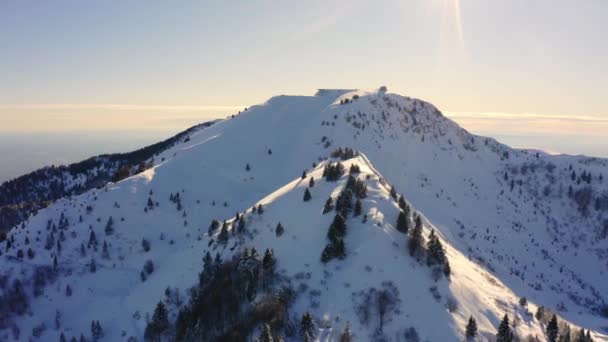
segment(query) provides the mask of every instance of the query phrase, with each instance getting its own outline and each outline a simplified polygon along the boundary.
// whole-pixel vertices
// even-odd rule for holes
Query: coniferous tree
[[[405,213],[401,210],[399,213],[396,226],[396,229],[400,232],[407,234],[409,230],[409,221]]]
[[[220,231],[220,233],[218,236],[218,241],[221,243],[227,243],[229,236],[228,229],[228,225],[226,221],[225,220]]]
[[[99,321],[92,321],[91,324],[91,330],[92,340],[94,341],[98,341],[102,336],[103,338],[103,330],[101,326]]]
[[[97,268],[96,263],[94,258],[92,259],[91,260],[91,261],[89,265],[89,270],[91,273],[95,273]]]
[[[353,337],[352,333],[350,329],[350,324],[347,322],[346,326],[343,332],[340,336],[339,342],[351,342],[353,341]]]
[[[400,195],[398,200],[398,204],[401,210],[406,211],[406,209],[407,205],[403,196],[401,195]]]
[[[396,190],[394,186],[391,186],[390,192],[390,196],[394,199],[397,199],[397,195]]]
[[[546,331],[547,337],[549,342],[556,342],[557,340],[558,335],[559,331],[558,325],[557,316],[554,314],[551,319],[548,323],[546,327]]]
[[[300,333],[303,339],[304,338],[314,338],[314,336],[315,324],[311,314],[307,311],[302,317],[300,324]]]
[[[306,170],[304,170],[302,174],[301,179],[305,179],[307,175],[306,172]]]
[[[422,250],[422,223],[420,217],[421,216],[417,216],[415,222],[414,229],[411,230],[408,241],[408,248],[410,256],[419,256]]]
[[[344,238],[346,234],[346,223],[343,216],[340,214],[336,214],[329,228],[328,233],[328,237],[331,242],[336,242],[340,239]]]
[[[284,228],[280,222],[279,222],[276,227],[275,232],[276,236],[279,237],[284,233]]]
[[[513,333],[510,327],[509,323],[509,319],[507,315],[505,314],[499,326],[498,331],[496,337],[496,342],[512,342],[513,340]]]
[[[477,325],[476,320],[472,317],[474,316],[470,316],[469,320],[466,327],[466,335],[467,339],[472,339],[476,337],[477,335]]]
[[[242,216],[239,220],[238,226],[237,229],[238,233],[242,233],[245,232],[246,227],[246,223],[244,217]]]
[[[112,235],[114,232],[114,222],[112,216],[110,216],[107,222],[105,229],[105,234],[108,235]]]
[[[145,339],[151,341],[160,341],[162,336],[169,328],[168,312],[164,304],[160,301],[157,305],[153,314],[152,320],[148,324],[145,330],[144,335]]]
[[[273,342],[274,340],[273,338],[271,329],[269,324],[264,324],[262,328],[262,330],[260,336],[256,341],[259,342]]]
[[[306,188],[305,191],[303,199],[304,202],[310,201],[311,197],[311,194],[308,188]]]
[[[91,230],[90,237],[89,235],[88,247],[90,248],[91,246],[96,247],[98,242],[97,241],[96,237],[95,232]]]
[[[110,257],[107,243],[108,242],[104,241],[102,251],[102,258],[107,259],[111,258]]]
[[[362,205],[361,200],[357,198],[357,199],[355,202],[354,212],[353,213],[354,217],[357,217],[361,215],[362,211]]]
[[[333,210],[333,202],[331,197],[329,197],[325,203],[323,210],[323,214],[325,214]]]
[[[315,183],[314,181],[314,177],[311,176],[309,183],[309,187],[311,188],[314,187]]]
[[[143,251],[146,252],[150,251],[151,248],[149,240],[142,238],[142,242],[141,243]]]

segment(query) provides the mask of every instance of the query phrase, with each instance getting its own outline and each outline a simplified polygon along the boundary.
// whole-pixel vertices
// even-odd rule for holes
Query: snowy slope
[[[30,301],[31,315],[19,316],[12,321],[21,329],[20,339],[29,339],[35,326],[47,325],[39,339],[56,339],[62,331],[67,336],[89,335],[90,320],[102,321],[106,340],[125,340],[130,336],[142,337],[147,315],[168,286],[185,290],[196,283],[203,254],[213,248],[225,258],[246,246],[275,249],[281,270],[303,291],[293,309],[296,314],[311,309],[318,320],[330,322],[319,336],[330,336],[348,321],[357,337],[367,340],[372,329],[359,323],[353,305],[353,293],[391,281],[400,289],[401,311],[384,329],[391,340],[405,328],[414,327],[425,341],[461,340],[468,315],[476,316],[481,334],[492,335],[505,312],[521,321],[515,329],[522,336],[544,336],[538,322],[526,315],[518,304],[520,296],[528,298],[533,313],[538,305],[546,306],[574,324],[600,333],[607,325],[597,310],[606,300],[607,246],[602,225],[608,216],[601,200],[607,186],[598,177],[606,168],[606,160],[517,151],[486,138],[470,135],[426,102],[379,91],[324,90],[313,96],[280,96],[191,135],[187,141],[155,157],[156,165],[138,176],[57,203],[33,216],[24,227],[11,231],[12,249],[2,246],[1,269],[9,285],[16,278],[23,279]],[[311,189],[312,201],[303,203],[302,198],[306,182],[298,178],[302,171],[326,159],[334,148],[347,145],[366,154],[344,164],[355,162],[371,177],[363,207],[369,222],[348,219],[347,259],[323,265],[319,260],[332,214],[321,215],[323,203],[332,192],[335,197],[346,178],[337,183],[321,182],[322,164],[309,173],[319,182]],[[442,237],[453,272],[452,280],[434,283],[429,268],[407,256],[405,235],[393,229],[398,210],[379,177],[393,184],[425,218],[425,236],[433,226]],[[228,220],[259,202],[267,208],[263,216],[252,216],[249,229],[258,232],[248,241],[225,248],[210,244],[207,229],[212,219]],[[58,262],[58,279],[47,285],[42,296],[34,297],[31,278],[36,267],[51,265],[56,254]],[[55,224],[55,241],[64,236],[59,253],[55,242],[50,250],[43,247]],[[154,262],[154,270],[143,283],[140,273],[147,259]],[[86,247],[91,230],[100,242],[97,251]],[[273,230],[279,220],[285,225],[286,233],[278,239]],[[104,229],[110,216],[114,219],[114,233],[106,236]],[[142,251],[142,237],[152,242],[150,252]],[[108,242],[109,259],[102,258],[102,241]],[[168,198],[179,192],[182,210]],[[453,313],[446,309],[448,299],[459,304]],[[592,197],[587,208],[580,208],[581,198]],[[60,327],[55,329],[56,309],[61,312]],[[592,174],[591,181],[579,179],[583,172]],[[0,334],[10,341],[11,330],[3,330]],[[437,285],[438,301],[428,289]],[[94,274],[89,271],[93,258],[98,268]],[[73,291],[69,298],[64,294],[67,284]],[[70,222],[59,228],[61,215]],[[592,194],[575,195],[589,187]],[[29,259],[26,252],[29,247],[36,255]],[[21,259],[16,257],[20,248],[26,255]],[[296,284],[303,273],[307,279]]]

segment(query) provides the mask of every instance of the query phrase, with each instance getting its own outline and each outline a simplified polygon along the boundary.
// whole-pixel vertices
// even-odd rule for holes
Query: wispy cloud
[[[608,130],[608,117],[588,115],[558,115],[531,113],[511,113],[489,112],[451,112],[445,114],[468,130],[477,134],[492,136],[503,136],[507,135],[520,136],[552,137],[559,136],[586,136],[605,137]]]
[[[0,110],[77,110],[119,110],[142,111],[223,111],[238,110],[244,108],[245,106],[208,105],[152,105],[130,104],[77,104],[70,103],[66,104],[0,104]]]

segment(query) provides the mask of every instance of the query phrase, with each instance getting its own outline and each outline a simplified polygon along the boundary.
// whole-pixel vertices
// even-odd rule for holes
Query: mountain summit
[[[582,332],[597,341],[607,341],[608,291],[608,187],[604,179],[608,160],[513,149],[492,139],[469,134],[428,102],[393,94],[384,87],[374,91],[321,89],[313,96],[278,96],[227,119],[196,127],[138,157],[139,165],[102,163],[79,174],[66,172],[58,176],[63,184],[90,184],[42,209],[9,232],[6,241],[0,243],[0,340],[58,340],[82,337],[87,340],[208,340],[243,341],[258,337],[262,340],[379,341],[508,341],[512,338],[555,341],[553,334],[575,340]],[[90,186],[95,176],[111,168],[115,181]]]

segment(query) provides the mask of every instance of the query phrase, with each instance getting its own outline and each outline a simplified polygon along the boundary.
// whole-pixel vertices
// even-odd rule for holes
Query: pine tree
[[[153,314],[152,320],[148,324],[145,330],[144,335],[147,340],[160,341],[161,336],[169,329],[169,325],[168,314],[167,310],[164,304],[160,301],[157,305]]]
[[[354,217],[357,217],[361,215],[362,211],[362,204],[360,199],[357,199],[355,202],[354,212],[353,213]]]
[[[422,249],[422,223],[420,217],[421,216],[417,216],[415,222],[415,227],[410,232],[408,243],[408,248],[410,256],[418,256]]]
[[[96,263],[94,258],[92,259],[91,260],[91,261],[89,265],[89,269],[91,273],[95,273],[97,268]]]
[[[397,199],[397,195],[396,190],[394,186],[391,186],[390,192],[390,196],[394,199]]]
[[[467,339],[472,339],[476,337],[477,335],[477,325],[476,320],[472,317],[474,316],[470,316],[468,323],[466,327],[466,335]]]
[[[96,247],[98,242],[97,241],[96,236],[94,231],[91,231],[89,238],[88,245],[89,249],[92,246]]]
[[[107,243],[108,242],[104,241],[102,251],[102,258],[107,259],[111,258],[110,257]]]
[[[339,342],[351,342],[353,341],[353,337],[352,333],[350,329],[350,325],[347,321],[347,323],[343,332],[340,337]]]
[[[315,184],[314,177],[311,176],[309,183],[309,187],[311,188],[314,187]]]
[[[396,226],[396,229],[400,232],[407,234],[409,230],[409,221],[407,217],[402,209],[399,213]]]
[[[325,214],[333,210],[333,202],[331,197],[329,197],[325,203],[323,210],[323,214]]]
[[[556,342],[557,340],[558,335],[559,331],[557,318],[555,314],[554,314],[551,319],[548,323],[546,327],[546,331],[547,337],[549,342]]]
[[[307,311],[302,317],[300,324],[300,333],[303,339],[304,338],[314,338],[314,334],[315,324],[311,314]]]
[[[260,336],[256,341],[259,342],[273,342],[273,338],[271,329],[269,324],[264,324],[262,328],[262,330]]]
[[[275,232],[276,236],[279,237],[284,233],[284,228],[280,222],[279,222],[276,227]]]
[[[513,333],[509,325],[509,319],[507,315],[505,314],[499,326],[498,331],[496,337],[496,342],[512,342],[513,340]]]
[[[105,229],[105,234],[108,235],[112,235],[114,232],[114,222],[112,216],[110,216],[107,222]]]
[[[225,220],[220,231],[220,233],[218,236],[218,241],[221,243],[227,243],[229,236],[228,229],[228,225],[226,221]]]
[[[307,175],[306,172],[306,170],[304,170],[302,174],[301,179],[305,179]]]
[[[340,214],[336,214],[329,228],[328,233],[328,237],[331,242],[334,243],[343,238],[346,234],[346,223],[343,216]]]
[[[305,191],[303,199],[304,202],[310,201],[311,197],[311,194],[308,188],[306,188]]]
[[[103,338],[103,330],[99,322],[100,321],[92,321],[91,324],[91,333],[93,341],[98,341],[102,336]]]
[[[401,210],[406,211],[407,205],[403,196],[401,195],[400,194],[398,201],[398,205]]]
[[[240,217],[237,229],[238,233],[241,233],[245,232],[246,227],[246,223],[244,218],[242,215],[241,218]]]

